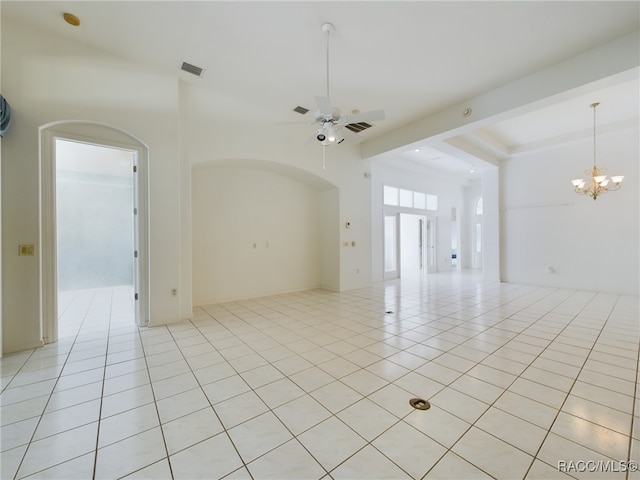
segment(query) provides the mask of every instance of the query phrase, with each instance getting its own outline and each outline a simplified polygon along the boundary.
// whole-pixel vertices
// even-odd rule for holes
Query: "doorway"
[[[107,146],[55,138],[56,173],[56,253],[58,300],[59,306],[67,303],[69,299],[81,294],[85,296],[90,291],[101,291],[102,296],[120,296],[126,292],[131,299],[129,315],[134,324],[133,298],[137,266],[135,260],[136,244],[134,222],[135,183],[133,170],[137,163],[135,151]],[[77,320],[64,309],[59,308],[58,332],[65,328],[74,331]]]
[[[147,180],[148,153],[145,146],[125,133],[112,128],[90,123],[63,122],[41,129],[41,302],[43,343],[52,343],[58,340],[58,316],[70,302],[66,292],[93,289],[104,300],[104,289],[112,289],[111,298],[121,306],[124,290],[130,298],[130,321],[132,325],[146,326],[149,320]]]
[[[411,213],[385,212],[384,217],[384,279],[415,277],[430,273],[437,272],[436,257],[436,219],[432,216]]]

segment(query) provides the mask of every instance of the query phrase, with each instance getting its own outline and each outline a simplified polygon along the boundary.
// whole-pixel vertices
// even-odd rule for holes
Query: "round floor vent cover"
[[[412,398],[409,403],[412,407],[419,410],[428,410],[430,407],[430,403],[426,400],[419,398]]]

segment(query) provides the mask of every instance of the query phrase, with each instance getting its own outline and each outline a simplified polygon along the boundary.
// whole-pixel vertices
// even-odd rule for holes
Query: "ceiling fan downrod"
[[[323,34],[327,37],[326,42],[326,98],[330,100],[329,79],[330,78],[329,71],[330,66],[329,63],[329,36],[333,33],[334,29],[333,24],[329,23],[324,23],[321,28]]]

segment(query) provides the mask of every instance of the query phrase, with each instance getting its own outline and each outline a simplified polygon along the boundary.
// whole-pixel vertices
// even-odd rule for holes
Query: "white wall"
[[[593,153],[591,138],[542,151],[537,151],[505,161],[502,170],[502,280],[509,282],[634,294],[639,294],[640,250],[639,227],[639,158],[638,127],[615,133],[598,135],[598,166],[608,168],[609,174],[625,174],[622,190],[605,194],[594,202],[591,198],[574,194],[571,180],[583,176],[583,171],[592,166]]]
[[[365,177],[369,163],[362,160],[356,143],[347,141],[339,145],[326,148],[326,168],[323,169],[322,148],[313,137],[313,128],[308,125],[277,125],[272,117],[256,107],[245,104],[240,100],[229,98],[192,86],[185,95],[185,102],[190,128],[185,132],[189,158],[195,172],[199,165],[211,162],[223,162],[226,166],[236,163],[256,162],[273,173],[286,172],[320,192],[321,243],[319,248],[322,264],[318,273],[318,285],[336,291],[360,288],[371,284],[371,234],[370,179]],[[244,113],[236,118],[215,116],[216,106],[222,104]],[[228,298],[240,298],[246,296],[245,290],[228,291]],[[277,210],[265,214],[274,222],[279,222]],[[347,221],[351,223],[351,229],[344,228]],[[227,235],[221,230],[220,235]]]
[[[3,141],[2,182],[3,203],[2,207],[3,305],[3,337],[4,353],[25,349],[41,344],[40,317],[40,284],[39,257],[18,257],[18,244],[36,244],[36,252],[41,250],[38,240],[40,236],[38,167],[39,163],[38,128],[48,123],[65,120],[91,121],[112,126],[126,132],[146,144],[150,150],[151,325],[176,321],[190,314],[190,308],[183,308],[180,303],[184,294],[190,306],[191,290],[181,286],[179,250],[181,217],[189,212],[189,206],[180,202],[180,183],[176,181],[181,175],[177,106],[178,88],[176,79],[158,74],[92,49],[4,21],[2,25],[2,78],[3,94],[11,100],[14,117],[12,128]],[[171,292],[176,287],[181,294],[172,298]]]
[[[194,167],[192,185],[193,203],[193,296],[195,305],[199,305],[319,287],[321,283],[320,266],[323,262],[321,243],[322,208],[319,190],[294,178],[264,169],[241,167],[221,167],[207,163]]]
[[[319,279],[319,285],[323,288],[334,291],[340,291],[340,257],[341,249],[339,248],[340,242],[339,206],[340,202],[338,188],[331,188],[333,189],[323,191],[320,195],[320,255],[323,260],[320,264]]]
[[[436,239],[437,271],[443,272],[452,270],[451,259],[451,208],[456,206],[458,219],[463,208],[463,186],[467,181],[454,176],[415,167],[398,159],[394,161],[394,166],[378,160],[374,161],[371,168],[372,180],[372,267],[373,281],[383,281],[383,262],[383,185],[387,185],[425,193],[433,194],[438,196],[438,211],[436,215],[437,228]],[[414,211],[405,210],[410,213],[418,213]],[[427,212],[430,216],[433,212]]]
[[[500,253],[501,249],[500,240],[500,213],[499,209],[500,189],[499,177],[501,173],[497,167],[486,167],[482,173],[482,195],[483,199],[482,232],[482,261],[483,279],[487,281],[496,282],[501,281],[500,270]]]

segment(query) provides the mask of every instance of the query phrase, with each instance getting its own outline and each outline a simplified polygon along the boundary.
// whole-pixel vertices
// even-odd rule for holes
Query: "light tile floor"
[[[640,391],[638,387],[639,297],[563,289],[479,282],[472,274],[438,274],[421,281],[392,281],[345,293],[314,290],[196,308],[192,320],[155,328],[136,328],[132,321],[130,291],[119,289],[62,295],[60,342],[35,350],[12,355],[1,359],[1,478],[252,478],[256,479],[475,478],[640,478],[632,462],[640,458]],[[413,396],[431,400],[430,410],[414,410],[408,403]]]

